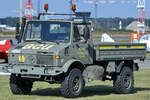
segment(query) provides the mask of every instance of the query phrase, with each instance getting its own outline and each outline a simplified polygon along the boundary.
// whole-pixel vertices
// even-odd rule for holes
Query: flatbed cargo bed
[[[138,43],[97,43],[99,44],[94,44],[95,54],[96,59],[95,57],[96,62],[97,61],[106,60],[132,60],[137,59],[144,60],[146,57],[146,44]]]

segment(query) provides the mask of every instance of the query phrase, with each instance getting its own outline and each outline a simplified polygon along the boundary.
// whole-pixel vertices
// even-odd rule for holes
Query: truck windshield
[[[24,41],[30,41],[34,40],[32,41],[37,40],[35,41],[39,40],[43,41],[58,42],[69,42],[70,38],[71,27],[71,23],[67,22],[54,22],[38,21],[31,21],[29,22],[28,22],[25,30]]]

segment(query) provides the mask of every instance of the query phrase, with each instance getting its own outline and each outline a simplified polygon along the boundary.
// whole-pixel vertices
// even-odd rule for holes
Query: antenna
[[[37,12],[38,15],[40,12],[40,0],[38,0],[37,7],[38,11]]]
[[[22,0],[20,0],[20,26],[22,23]]]

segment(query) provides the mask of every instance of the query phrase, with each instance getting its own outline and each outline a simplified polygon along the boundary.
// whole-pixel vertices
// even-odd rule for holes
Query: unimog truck
[[[91,31],[92,25],[91,21],[88,20],[90,13],[86,12],[76,12],[73,14],[61,14],[51,13],[45,12],[47,13],[40,13],[39,18],[34,20],[28,21],[24,20],[20,31],[18,26],[17,31],[16,37],[18,40],[18,44],[13,47],[9,50],[8,70],[11,72],[10,81],[10,89],[13,94],[28,94],[31,92],[33,83],[36,81],[43,81],[52,84],[56,83],[61,84],[60,90],[62,95],[67,98],[72,98],[80,96],[86,84],[91,81],[96,80],[103,81],[108,80],[112,80],[114,89],[117,93],[126,94],[132,92],[134,88],[134,71],[138,69],[138,64],[134,63],[134,60],[138,59],[140,60],[144,60],[146,56],[146,44],[132,43],[94,43],[92,37]],[[69,16],[75,16],[70,19],[45,19],[47,20],[40,19],[40,16],[44,16],[53,15],[60,16],[58,15]]]

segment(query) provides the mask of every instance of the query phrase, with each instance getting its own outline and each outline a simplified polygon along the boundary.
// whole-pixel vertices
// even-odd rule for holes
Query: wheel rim
[[[129,89],[131,86],[132,82],[132,78],[130,74],[128,74],[123,78],[123,82],[126,89]]]
[[[81,85],[81,78],[78,76],[76,76],[73,81],[73,92],[78,93],[80,91]]]

